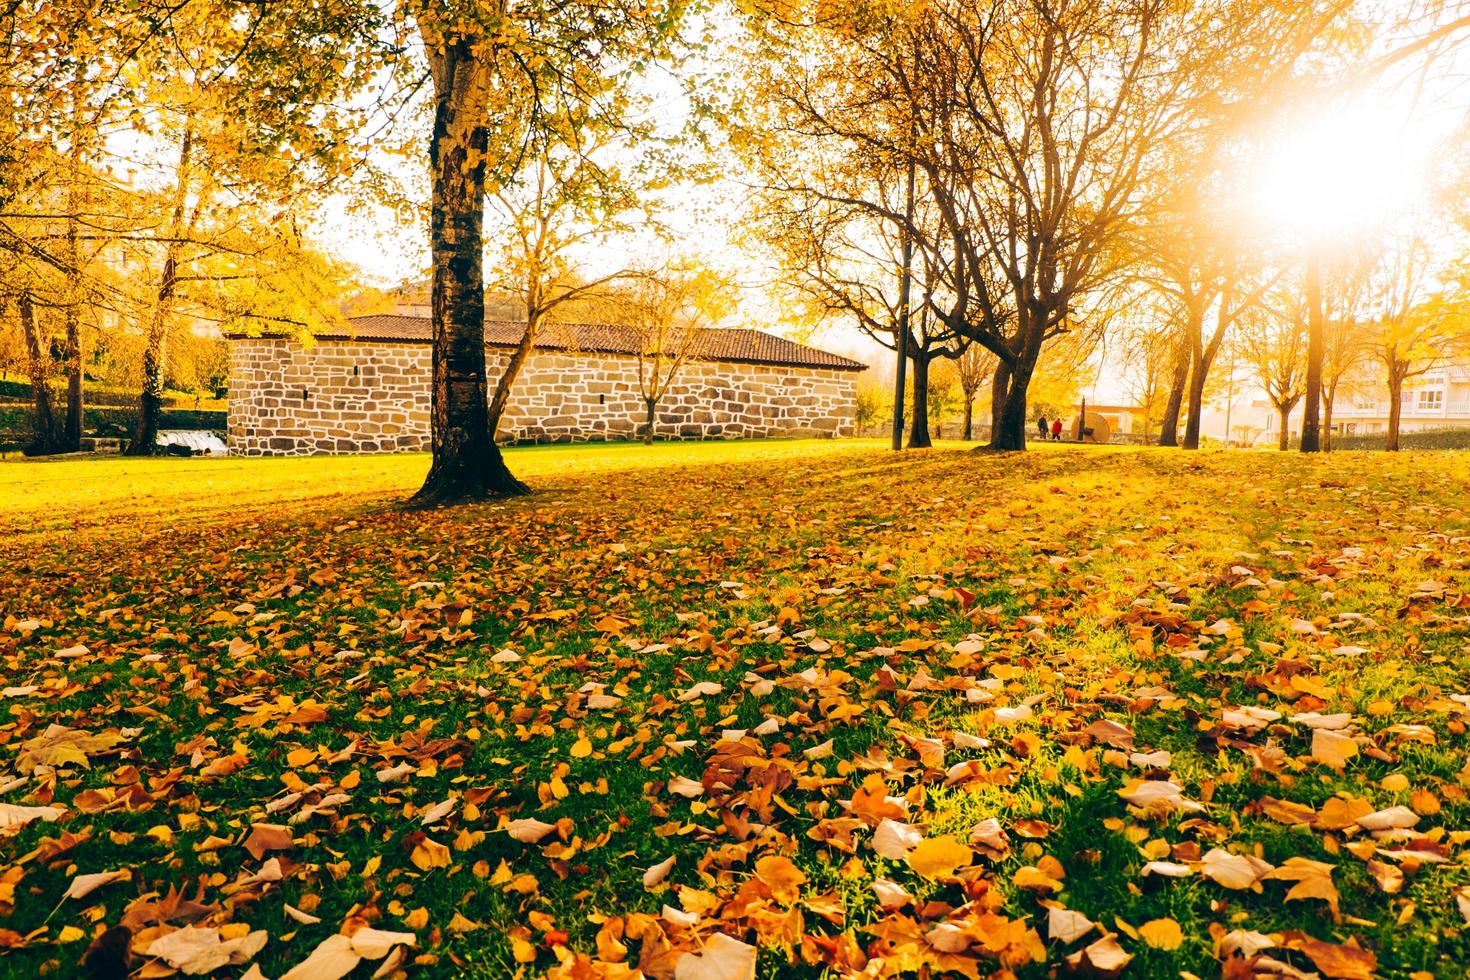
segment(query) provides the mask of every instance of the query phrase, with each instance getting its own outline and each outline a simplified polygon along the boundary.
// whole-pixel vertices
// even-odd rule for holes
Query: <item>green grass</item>
[[[1089,941],[1044,943],[1045,906],[1015,879],[1022,866],[1061,865],[1059,902],[1117,933],[1137,975],[1219,974],[1214,935],[1233,928],[1357,941],[1375,952],[1379,976],[1454,975],[1470,954],[1453,893],[1470,881],[1457,834],[1467,823],[1464,729],[1466,568],[1467,465],[1449,456],[1333,457],[1049,445],[1023,456],[970,455],[953,445],[895,457],[874,441],[536,447],[508,451],[511,467],[537,490],[529,499],[423,512],[402,509],[428,462],[413,456],[254,460],[117,459],[0,465],[0,557],[12,571],[0,611],[3,683],[41,691],[0,700],[0,784],[14,775],[20,748],[55,722],[92,732],[129,729],[120,746],[9,788],[0,802],[61,804],[68,815],[0,839],[0,951],[0,976],[72,975],[89,942],[142,897],[178,886],[216,906],[203,924],[270,931],[256,963],[277,977],[331,934],[364,921],[418,935],[410,973],[437,976],[541,975],[576,956],[597,960],[600,924],[616,918],[628,929],[626,964],[667,976],[673,957],[721,930],[759,947],[761,975],[804,976],[860,969],[868,956],[955,971],[920,938],[940,922],[984,910],[1041,936],[967,958],[983,976],[1004,965],[1038,978]],[[816,840],[873,771],[928,836],[956,835],[993,815],[1012,836],[1009,856],[934,879],[875,854],[862,827],[851,853]],[[1259,811],[1266,796],[1320,808],[1335,795],[1414,806],[1450,860],[1415,869],[1399,894],[1382,893],[1350,850],[1365,833],[1283,826]],[[1140,878],[1148,857],[1217,847],[1281,864],[1293,855],[1332,863],[1343,916],[1335,922],[1322,899],[1284,901],[1290,881],[1234,892],[1204,878]],[[1137,772],[1083,731],[1101,717],[1129,726],[1140,751],[1170,750],[1173,777],[1206,812],[1165,818],[1130,810],[1116,792]],[[1219,729],[1220,709],[1244,705],[1351,713],[1363,750],[1339,773],[1310,759],[1311,735],[1284,723],[1253,734]],[[251,823],[290,819],[265,807],[305,787],[304,803],[338,792],[348,799],[297,824],[280,883],[235,889],[236,877],[261,867],[242,847]],[[776,716],[780,731],[745,739],[763,758],[747,781],[725,789],[712,769],[724,729],[752,729]],[[980,777],[951,785],[904,743],[907,736],[943,739],[946,767],[973,758]],[[770,856],[789,857],[806,877],[794,904],[752,874]],[[929,907],[885,913],[871,891],[876,874],[898,881]],[[74,874],[125,869],[133,876],[75,901],[60,898]],[[536,846],[512,840],[503,822],[531,816],[570,828]],[[655,918],[703,892],[714,905],[693,931]],[[1130,931],[1167,917],[1185,937],[1176,949],[1153,948]],[[423,869],[412,860],[421,833],[449,847],[450,865]],[[1348,657],[1290,625],[1298,618],[1368,652]],[[132,806],[90,812],[99,794],[138,781]],[[624,699],[615,710],[588,708],[579,693],[594,683]],[[453,795],[460,803],[448,820],[422,829],[419,812]],[[995,714],[1035,696],[1035,717],[1012,727]],[[374,774],[411,758],[419,768],[402,783],[380,784]],[[643,870],[673,854],[668,882],[645,890]],[[707,785],[692,801],[664,788],[676,774]],[[1215,640],[1199,628],[1224,617],[1241,632]],[[723,685],[714,696],[679,700],[699,680]],[[990,738],[987,748],[956,748],[955,731]],[[245,758],[226,776],[205,771],[236,751]],[[306,926],[285,916],[286,902],[323,920]],[[813,667],[833,680],[813,688],[795,678]],[[1445,584],[1444,594],[1411,598],[1426,578]],[[1028,817],[1051,825],[1041,837],[1018,832]],[[1161,686],[1173,697],[1148,702],[1133,692]],[[984,649],[961,656],[954,646],[974,634]],[[1300,951],[1276,952],[1305,970],[1314,966]],[[1200,662],[1173,655],[1198,643]]]

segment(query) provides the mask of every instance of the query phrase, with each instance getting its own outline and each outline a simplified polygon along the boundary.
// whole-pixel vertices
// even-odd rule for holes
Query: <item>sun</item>
[[[1300,116],[1265,136],[1252,181],[1251,206],[1263,221],[1284,232],[1306,238],[1328,238],[1384,225],[1411,210],[1424,193],[1427,160],[1434,141],[1433,134],[1402,107],[1367,100],[1344,104],[1310,116]]]

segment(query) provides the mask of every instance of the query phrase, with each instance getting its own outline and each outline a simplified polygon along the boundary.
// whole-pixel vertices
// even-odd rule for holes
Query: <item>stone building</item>
[[[418,316],[374,315],[350,319],[347,331],[317,335],[309,347],[283,336],[230,336],[228,440],[231,454],[256,456],[428,450],[430,444],[429,421],[431,368],[430,320]],[[685,363],[657,408],[656,439],[714,439],[786,436],[844,436],[853,434],[856,379],[865,364],[752,329],[708,329],[700,332],[693,357]],[[638,382],[639,336],[631,329],[605,325],[548,325],[517,379],[497,435],[504,442],[571,442],[635,438],[647,417]],[[490,389],[523,333],[523,324],[493,320],[485,325]]]

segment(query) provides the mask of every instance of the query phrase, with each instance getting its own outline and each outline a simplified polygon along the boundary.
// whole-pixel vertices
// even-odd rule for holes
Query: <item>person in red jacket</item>
[[[1060,441],[1063,428],[1063,423],[1059,417],[1052,422],[1051,431],[1053,441]]]

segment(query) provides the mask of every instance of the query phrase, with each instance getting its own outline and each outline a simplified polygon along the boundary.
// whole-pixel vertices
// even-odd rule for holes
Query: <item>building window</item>
[[[1419,410],[1440,410],[1443,405],[1443,390],[1420,390],[1417,394],[1417,405]]]

